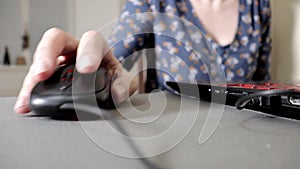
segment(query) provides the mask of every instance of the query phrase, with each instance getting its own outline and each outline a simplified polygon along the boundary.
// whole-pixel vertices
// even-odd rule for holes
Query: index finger
[[[40,42],[34,55],[34,61],[32,66],[24,81],[14,108],[15,112],[20,113],[25,113],[29,112],[29,97],[32,90],[35,85],[40,81],[46,79],[51,76],[55,69],[56,65],[56,59],[59,55],[63,55],[69,53],[74,50],[76,50],[78,45],[78,41],[70,35],[56,28],[52,28],[45,33],[42,38]]]
[[[81,73],[90,73],[96,71],[101,63],[104,57],[109,51],[109,46],[105,39],[100,32],[98,32],[94,30],[95,31],[89,31],[83,34],[80,40],[80,43],[78,47],[77,56],[76,66],[77,70]]]
[[[48,78],[53,72],[56,66],[56,60],[58,56],[67,54],[77,50],[77,46],[78,48],[79,41],[73,37],[69,34],[57,28],[52,28],[47,31],[44,34],[40,42],[37,47],[36,51],[34,55],[33,64],[35,64],[36,65],[34,77],[36,75],[38,80],[43,80]]]

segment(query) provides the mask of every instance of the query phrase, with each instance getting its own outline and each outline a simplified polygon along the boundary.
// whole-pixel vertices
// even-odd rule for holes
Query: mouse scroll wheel
[[[73,75],[74,70],[72,69],[70,69],[66,71],[61,80],[63,82],[69,82],[74,80]]]
[[[60,79],[61,83],[60,81],[60,88],[58,88],[62,91],[67,89],[71,86],[73,81],[74,81],[73,72],[74,74],[74,67],[75,69],[74,65],[69,65],[71,66],[66,67],[62,73]]]

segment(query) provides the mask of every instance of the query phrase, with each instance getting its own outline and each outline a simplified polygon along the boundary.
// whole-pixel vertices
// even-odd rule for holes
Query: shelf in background
[[[0,71],[20,71],[29,70],[29,67],[31,66],[23,65],[0,65]]]
[[[17,96],[18,93],[22,85],[23,80],[25,77],[29,69],[29,66],[10,65],[6,66],[7,65],[1,65],[0,68],[0,83],[1,81],[0,90],[0,96]]]

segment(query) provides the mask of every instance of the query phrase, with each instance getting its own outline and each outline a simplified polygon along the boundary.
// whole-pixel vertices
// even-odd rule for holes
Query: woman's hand
[[[125,100],[138,89],[138,79],[125,70],[117,59],[113,55],[111,51],[109,51],[109,47],[104,38],[96,31],[90,31],[82,35],[80,41],[69,34],[57,28],[53,28],[45,32],[35,52],[33,62],[25,78],[16,103],[14,109],[15,113],[26,113],[30,111],[29,106],[30,93],[35,85],[39,82],[48,79],[54,72],[57,65],[63,64],[74,61],[76,58],[76,68],[81,73],[91,73],[97,70],[100,65],[108,70],[113,76],[114,80],[112,84],[112,96],[116,102],[121,102]]]

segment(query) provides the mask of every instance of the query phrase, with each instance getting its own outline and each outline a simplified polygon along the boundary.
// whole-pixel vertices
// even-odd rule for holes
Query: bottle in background
[[[29,34],[27,30],[25,30],[24,35],[22,37],[22,53],[17,57],[16,61],[16,65],[30,65],[31,63],[31,56],[29,44]]]
[[[10,59],[8,46],[5,46],[5,51],[3,61],[3,65],[10,65]]]

